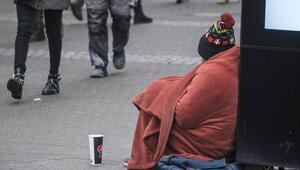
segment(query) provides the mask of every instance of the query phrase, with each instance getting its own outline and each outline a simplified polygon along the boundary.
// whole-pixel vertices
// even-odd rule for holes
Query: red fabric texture
[[[239,57],[240,49],[238,45],[226,51],[218,54],[212,58],[199,65],[184,76],[180,76],[166,77],[155,81],[149,85],[146,89],[132,100],[140,112],[138,119],[132,147],[131,158],[128,163],[128,169],[152,169],[163,155],[178,155],[197,160],[208,160],[217,159],[230,156],[234,150],[236,126],[238,91],[238,77]]]

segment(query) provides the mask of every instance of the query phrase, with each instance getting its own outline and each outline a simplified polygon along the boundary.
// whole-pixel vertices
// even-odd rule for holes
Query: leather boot
[[[83,21],[82,7],[84,4],[84,0],[71,0],[71,6],[72,12],[75,18],[81,21],[82,19]]]
[[[188,1],[189,0],[176,0],[176,4],[181,4]]]
[[[46,84],[43,90],[42,91],[42,95],[54,95],[59,93],[60,92],[59,85],[59,81],[61,80],[59,76],[59,74],[49,74],[48,77],[48,79]]]
[[[149,23],[153,22],[153,19],[145,15],[143,11],[142,4],[141,0],[137,0],[137,2],[135,6],[134,7],[134,24],[138,24]]]
[[[229,2],[229,0],[217,0],[217,4],[228,4]]]
[[[24,72],[20,71],[22,70],[17,68],[15,72],[15,73],[12,78],[8,80],[7,85],[7,89],[11,92],[11,96],[16,99],[21,99],[22,95],[22,91],[24,82],[25,75],[24,77]]]

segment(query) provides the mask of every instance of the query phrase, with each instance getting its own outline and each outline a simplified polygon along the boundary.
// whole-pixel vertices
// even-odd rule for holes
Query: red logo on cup
[[[101,158],[102,156],[102,151],[103,149],[102,145],[99,145],[97,148],[98,154],[99,152],[98,158]]]

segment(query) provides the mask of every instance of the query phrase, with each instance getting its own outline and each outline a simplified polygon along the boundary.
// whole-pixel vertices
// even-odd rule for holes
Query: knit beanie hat
[[[218,53],[225,51],[229,49],[234,46],[235,42],[234,31],[233,27],[235,23],[235,21],[232,15],[228,13],[223,13],[220,17],[220,19],[215,22],[212,27],[207,30],[205,34],[201,37],[200,42],[199,40],[198,51],[200,56],[205,59],[209,59],[210,58]]]

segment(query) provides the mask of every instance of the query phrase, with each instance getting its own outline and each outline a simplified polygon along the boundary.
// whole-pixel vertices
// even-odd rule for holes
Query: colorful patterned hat
[[[224,46],[231,45],[235,44],[234,30],[232,27],[234,26],[235,22],[235,21],[232,15],[228,13],[223,13],[220,18],[220,20],[216,21],[210,29],[209,28],[205,34],[205,36],[209,43],[213,43],[215,45],[220,46]]]
[[[226,50],[234,46],[235,42],[235,39],[233,26],[235,25],[235,21],[232,15],[228,13],[223,13],[220,17],[220,19],[215,22],[212,27],[207,30],[205,34],[201,37],[198,48],[198,52],[202,58],[207,59],[218,53]]]

